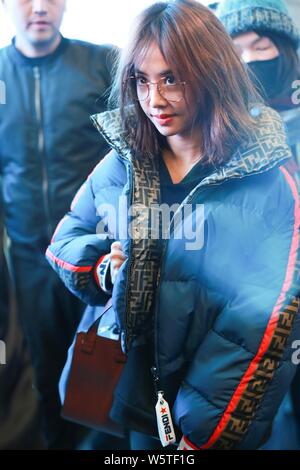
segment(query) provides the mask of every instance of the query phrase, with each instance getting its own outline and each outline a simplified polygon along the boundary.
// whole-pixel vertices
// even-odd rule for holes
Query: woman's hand
[[[111,280],[112,284],[114,284],[119,270],[122,265],[126,259],[127,258],[124,254],[122,250],[121,242],[117,241],[114,241],[111,246],[111,250],[109,255],[110,259],[111,276]]]

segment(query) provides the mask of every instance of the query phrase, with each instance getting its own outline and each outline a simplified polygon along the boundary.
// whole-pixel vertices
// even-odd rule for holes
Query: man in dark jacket
[[[4,206],[4,220],[10,243],[10,255],[21,319],[35,372],[35,385],[40,399],[47,442],[50,448],[72,448],[72,425],[61,420],[57,388],[58,380],[66,358],[66,353],[82,313],[82,304],[66,290],[45,260],[44,254],[57,223],[68,209],[72,198],[87,176],[107,151],[107,146],[98,136],[89,119],[89,115],[106,109],[105,94],[111,83],[112,62],[115,58],[115,49],[109,46],[99,46],[63,38],[59,31],[65,8],[66,0],[34,0],[25,2],[20,0],[2,0],[16,27],[17,33],[11,45],[0,51],[0,82],[5,85],[5,104],[0,106],[0,177]]]

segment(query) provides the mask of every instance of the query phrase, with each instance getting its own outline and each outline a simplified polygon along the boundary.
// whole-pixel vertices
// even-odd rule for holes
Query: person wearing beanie
[[[300,34],[289,13],[284,0],[221,0],[218,7],[216,14],[232,37],[241,58],[246,64],[251,78],[268,104],[280,113],[286,125],[290,144],[299,167],[300,153],[297,149],[300,139],[300,114],[299,99],[295,99],[296,95],[293,85],[300,77],[300,63],[297,49],[300,44]]]
[[[300,63],[297,51],[300,36],[296,26],[293,21],[283,0],[220,0],[216,14],[232,37],[238,53],[247,66],[251,78],[268,104],[279,112],[285,123],[289,140],[294,156],[294,162],[289,162],[288,169],[299,179],[300,147],[300,113],[299,100],[295,99],[295,81],[300,79]],[[293,443],[290,432],[283,436],[282,432],[283,424],[290,398],[286,398],[285,403],[276,417],[272,436],[268,444],[269,449],[279,445],[283,448],[286,444],[289,448],[299,448],[300,440],[300,370],[299,366],[291,388],[292,408],[296,423],[296,434],[299,434],[296,438],[299,442]],[[284,442],[288,437],[288,442]]]
[[[261,31],[269,31],[284,36],[291,41],[297,49],[299,41],[299,32],[297,28],[289,14],[286,4],[283,0],[221,0],[218,5],[217,16],[224,25],[228,33],[233,37],[243,33],[250,32],[254,30]]]

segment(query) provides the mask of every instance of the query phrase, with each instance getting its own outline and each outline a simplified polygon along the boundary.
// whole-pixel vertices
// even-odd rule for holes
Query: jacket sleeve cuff
[[[103,256],[102,256],[97,263],[94,269],[94,274],[95,280],[97,284],[106,294],[110,295],[112,292],[113,286],[111,281],[110,266],[110,258],[108,254]]]
[[[201,450],[193,444],[184,436],[183,436],[178,446],[177,450],[188,451]]]

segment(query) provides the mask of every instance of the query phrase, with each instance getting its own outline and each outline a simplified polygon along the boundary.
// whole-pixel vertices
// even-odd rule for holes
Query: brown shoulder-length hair
[[[135,87],[129,84],[128,78],[133,76],[153,42],[157,44],[166,62],[177,79],[188,82],[195,99],[199,104],[199,111],[193,122],[199,127],[202,137],[202,153],[207,161],[214,164],[222,163],[230,158],[231,153],[238,144],[248,137],[254,123],[249,112],[251,101],[259,99],[237,54],[231,39],[221,23],[209,9],[194,0],[176,0],[155,3],[140,14],[136,21],[134,30],[128,45],[122,54],[111,96],[111,103],[119,107],[127,141],[135,153],[140,155],[147,154],[153,156],[158,155],[167,144],[165,139],[146,116],[137,100]],[[135,117],[133,126],[132,113]]]

